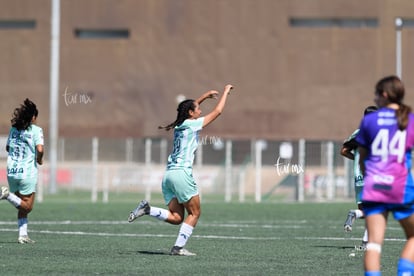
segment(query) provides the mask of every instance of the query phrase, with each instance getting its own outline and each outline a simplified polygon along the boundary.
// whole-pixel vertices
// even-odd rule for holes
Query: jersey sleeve
[[[8,137],[6,145],[7,146],[11,145],[10,144],[10,142],[12,134],[13,128],[10,128]]]
[[[349,138],[348,138],[343,142],[343,146],[344,146],[351,149],[356,149],[358,146],[358,144],[355,139],[358,133],[359,133],[359,129],[357,129],[351,134]]]
[[[201,117],[195,120],[186,120],[188,124],[188,126],[192,128],[193,131],[198,131],[202,129],[203,128],[204,118],[205,117]]]
[[[409,118],[409,123],[407,127],[407,141],[406,143],[408,148],[414,147],[414,114],[410,113]]]
[[[44,145],[44,140],[43,129],[39,127],[36,127],[35,129],[34,142],[36,146],[39,145]]]

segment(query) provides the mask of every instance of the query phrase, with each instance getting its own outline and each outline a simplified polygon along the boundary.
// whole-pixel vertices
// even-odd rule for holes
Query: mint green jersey
[[[172,153],[168,157],[167,169],[175,169],[184,168],[191,169],[194,161],[195,152],[198,146],[198,139],[199,133],[202,128],[204,120],[204,117],[196,119],[189,119],[185,120],[182,124],[174,128],[174,141]]]
[[[344,146],[345,146],[351,149],[354,155],[353,166],[354,177],[355,199],[357,204],[361,203],[361,199],[362,191],[364,184],[363,174],[362,173],[360,169],[359,162],[360,157],[359,153],[357,149],[358,145],[355,139],[359,132],[359,129],[356,129],[351,135],[348,139],[344,141]]]
[[[8,177],[16,179],[37,178],[38,172],[36,160],[36,145],[44,145],[43,129],[33,124],[28,129],[19,131],[14,127],[11,128],[8,136],[7,145],[9,148],[7,162],[7,173]]]
[[[348,146],[348,147],[353,149],[354,159],[353,163],[355,186],[363,186],[364,184],[363,179],[363,175],[360,169],[359,162],[359,153],[357,149],[357,144],[355,140],[355,138],[358,134],[360,129],[356,129],[351,135],[344,143],[344,145]]]

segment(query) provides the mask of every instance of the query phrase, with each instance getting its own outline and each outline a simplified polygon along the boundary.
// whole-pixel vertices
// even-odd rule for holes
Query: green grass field
[[[30,217],[29,232],[30,236],[37,243],[23,245],[17,244],[16,210],[6,201],[0,202],[0,275],[7,275],[363,275],[362,253],[357,251],[355,257],[349,257],[350,253],[355,252],[354,246],[359,245],[363,231],[363,220],[357,221],[351,234],[343,233],[343,224],[349,208],[354,208],[354,203],[307,203],[303,204],[275,203],[222,203],[206,200],[202,204],[202,216],[187,246],[189,250],[195,252],[197,256],[187,257],[169,256],[168,253],[175,240],[179,226],[170,225],[145,216],[130,224],[126,221],[130,210],[136,206],[134,195],[112,197],[109,203],[88,203],[88,196],[68,195],[46,196],[44,203],[37,203]],[[395,221],[390,220],[383,251],[383,275],[395,275],[398,257],[404,242],[403,232]],[[154,199],[153,204],[160,206],[162,200]]]

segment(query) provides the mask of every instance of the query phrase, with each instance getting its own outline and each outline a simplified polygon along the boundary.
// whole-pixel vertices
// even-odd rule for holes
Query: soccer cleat
[[[9,191],[7,187],[3,186],[1,187],[0,188],[0,200],[5,199],[9,196]]]
[[[31,244],[35,243],[35,241],[30,239],[28,236],[19,236],[18,241],[19,244]]]
[[[345,222],[344,226],[344,230],[347,232],[351,232],[352,230],[352,226],[356,218],[356,215],[355,211],[351,211],[353,210],[349,211],[348,216]]]
[[[145,200],[142,200],[134,210],[130,212],[130,214],[128,218],[128,222],[132,222],[136,219],[144,215],[148,215],[150,212],[150,207],[149,203]]]
[[[175,246],[171,249],[170,254],[170,255],[177,256],[195,256],[196,254],[189,251],[181,247]]]
[[[366,247],[368,242],[364,241],[363,240],[360,246],[355,246],[355,250],[358,251],[366,251]]]

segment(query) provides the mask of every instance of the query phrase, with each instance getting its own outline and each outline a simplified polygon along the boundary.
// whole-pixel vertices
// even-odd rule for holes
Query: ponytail
[[[177,112],[177,117],[175,121],[171,123],[166,126],[161,126],[157,127],[160,129],[164,129],[168,131],[182,124],[185,120],[189,118],[189,112],[190,110],[194,111],[195,107],[194,102],[194,100],[190,99],[188,99],[183,101],[178,105]]]
[[[33,117],[37,117],[38,115],[38,111],[36,105],[31,101],[27,98],[26,98],[24,102],[20,107],[15,109],[13,113],[13,117],[11,120],[11,125],[17,129],[20,130],[25,130],[31,125]]]
[[[381,95],[382,93],[386,93],[388,102],[398,104],[399,108],[395,112],[397,118],[398,128],[401,130],[407,129],[409,113],[411,112],[411,107],[407,105],[403,104],[404,94],[405,96],[405,90],[404,85],[400,78],[392,75],[384,78],[380,80],[377,84],[375,90],[376,88],[375,95]]]
[[[398,126],[399,130],[405,130],[408,124],[408,118],[409,114],[411,111],[411,107],[401,103],[399,107],[400,108],[396,110],[396,114]]]

